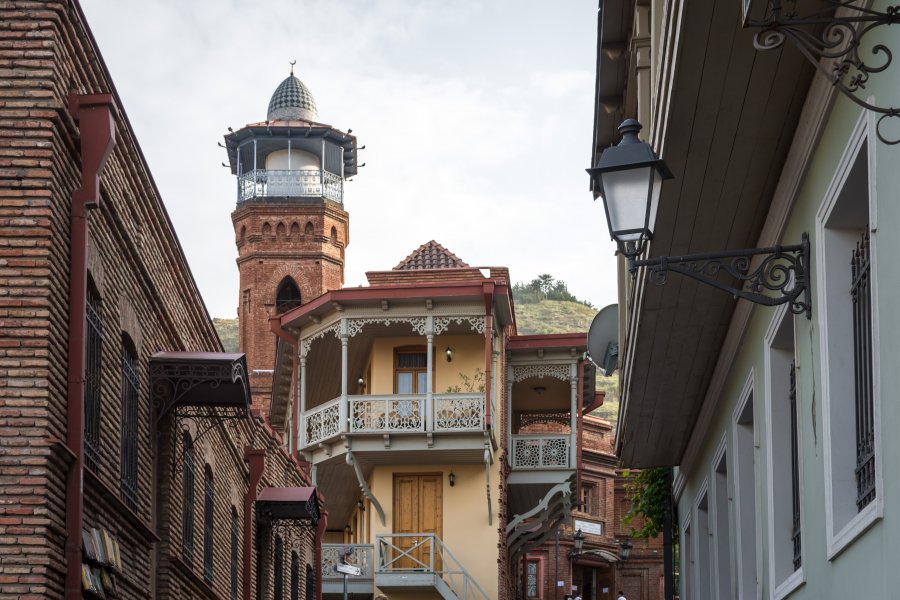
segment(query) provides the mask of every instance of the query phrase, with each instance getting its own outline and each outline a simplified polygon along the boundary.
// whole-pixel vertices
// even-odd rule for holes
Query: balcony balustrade
[[[366,580],[370,582],[374,579],[374,545],[356,544],[322,544],[322,556],[321,575],[323,583],[336,582],[343,580],[343,575],[334,569],[339,562],[339,557],[342,549],[349,546],[353,548],[352,563],[361,569],[360,576],[354,576],[354,580]]]
[[[305,169],[281,170],[255,169],[242,173],[238,180],[238,204],[249,200],[271,198],[296,197],[322,197],[342,204],[343,190],[343,181],[341,176],[327,171]]]
[[[569,469],[573,467],[570,449],[571,441],[571,434],[559,434],[557,435],[515,435],[511,436],[512,446],[512,468],[520,470],[555,469]]]
[[[346,404],[338,397],[304,413],[303,419],[304,447],[319,443],[344,433],[361,434],[412,433],[417,432],[472,432],[483,431],[485,426],[485,405],[483,393],[449,393],[432,395],[430,403],[427,395],[368,395],[348,396]]]

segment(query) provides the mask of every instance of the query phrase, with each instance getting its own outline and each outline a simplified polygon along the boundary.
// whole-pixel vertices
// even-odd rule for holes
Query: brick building
[[[648,540],[630,538],[631,526],[623,524],[622,518],[630,509],[630,500],[626,487],[626,477],[613,450],[614,434],[612,425],[608,421],[585,414],[581,423],[582,447],[580,468],[580,495],[578,507],[574,507],[572,523],[560,528],[559,538],[551,537],[539,547],[532,550],[525,556],[523,599],[560,600],[577,592],[586,600],[615,600],[617,592],[622,591],[628,600],[657,600],[664,597],[663,549],[661,537]],[[584,536],[583,549],[578,555],[574,553],[573,537],[579,529]],[[631,544],[629,557],[623,560],[623,546]],[[636,518],[634,526],[641,526]]]
[[[320,535],[317,497],[301,464],[283,449],[279,438],[263,419],[251,415],[247,368],[243,354],[224,354],[131,127],[78,3],[13,1],[0,6],[0,598],[270,598],[280,589],[312,599],[319,583],[314,543]]]

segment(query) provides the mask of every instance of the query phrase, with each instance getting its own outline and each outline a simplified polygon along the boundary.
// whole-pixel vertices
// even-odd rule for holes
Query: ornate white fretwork
[[[420,397],[405,398],[401,396],[389,396],[385,397],[373,397],[353,398],[350,402],[350,432],[383,432],[420,431],[424,430],[424,399]]]
[[[569,436],[525,437],[513,437],[513,469],[565,468],[569,466]]]
[[[349,333],[350,337],[354,337],[362,330],[365,325],[375,323],[382,324],[386,326],[392,323],[406,323],[410,324],[415,332],[420,335],[425,335],[427,319],[424,317],[375,317],[373,318],[352,318],[348,319]]]
[[[482,430],[484,426],[484,399],[483,395],[434,395],[434,431]]]
[[[310,445],[337,435],[340,431],[340,408],[338,402],[332,401],[332,403],[308,413],[305,417],[305,422],[306,444]]]
[[[461,325],[464,321],[468,322],[472,330],[480,334],[484,334],[485,330],[485,318],[482,316],[455,316],[451,317],[434,317],[434,335],[441,335],[447,328],[451,322]]]
[[[514,382],[520,382],[533,377],[543,377],[548,376],[557,378],[568,382],[571,377],[571,369],[570,365],[564,364],[549,364],[545,365],[521,365],[512,367]]]
[[[306,338],[301,341],[301,356],[306,356],[310,350],[311,344],[314,340],[321,338],[329,332],[333,332],[336,338],[340,338],[340,322],[336,322],[330,326],[325,328]]]

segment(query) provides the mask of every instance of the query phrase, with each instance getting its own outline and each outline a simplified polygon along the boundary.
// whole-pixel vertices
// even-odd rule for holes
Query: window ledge
[[[827,542],[827,559],[831,561],[836,559],[841,553],[878,521],[883,518],[883,499],[877,495],[875,499],[852,519],[836,534],[829,534]],[[879,493],[882,493],[883,488],[879,486]]]
[[[805,583],[805,579],[803,567],[799,568],[793,573],[772,592],[772,600],[781,600],[788,596]]]

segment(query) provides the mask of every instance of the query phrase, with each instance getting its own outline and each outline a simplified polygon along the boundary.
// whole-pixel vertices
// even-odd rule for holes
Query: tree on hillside
[[[548,300],[555,301],[567,301],[579,303],[593,308],[592,304],[584,300],[579,299],[569,291],[565,282],[561,280],[556,280],[551,274],[542,274],[527,283],[520,282],[513,285],[513,298],[516,303],[525,304],[533,304]]]

